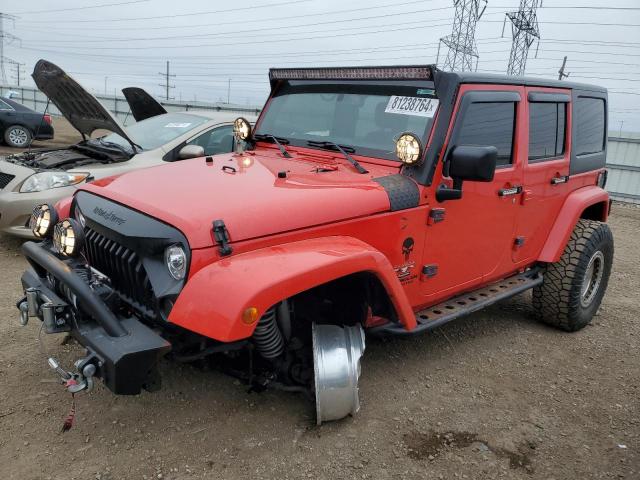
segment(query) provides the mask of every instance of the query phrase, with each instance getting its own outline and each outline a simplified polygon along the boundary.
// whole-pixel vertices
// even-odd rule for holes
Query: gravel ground
[[[46,335],[38,345],[38,322],[32,321],[25,329],[18,326],[15,302],[21,293],[19,276],[27,264],[18,253],[20,241],[0,236],[0,335],[4,342],[0,352],[0,479],[116,479],[269,478],[458,479],[640,479],[640,327],[637,321],[640,314],[639,208],[616,205],[611,220],[616,242],[615,266],[602,309],[591,325],[576,334],[564,333],[534,322],[529,294],[524,294],[423,336],[385,341],[369,339],[362,367],[361,388],[362,410],[356,417],[315,427],[313,406],[300,395],[278,392],[250,393],[237,381],[214,371],[164,361],[161,367],[164,385],[160,392],[132,397],[116,397],[100,385],[93,393],[77,397],[77,424],[67,434],[60,431],[71,404],[70,395],[64,391],[47,368],[44,350],[68,364],[80,354],[77,345],[63,342],[62,336]]]

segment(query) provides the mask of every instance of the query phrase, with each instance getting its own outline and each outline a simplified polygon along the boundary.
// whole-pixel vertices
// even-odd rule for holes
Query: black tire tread
[[[597,249],[599,245],[606,244],[611,245],[611,257],[613,252],[613,236],[607,224],[592,220],[580,219],[573,231],[562,255],[558,262],[546,264],[543,283],[533,289],[533,306],[540,321],[566,331],[575,331],[581,329],[589,322],[590,318],[586,321],[579,315],[581,307],[580,296],[581,279],[585,272],[591,253]],[[607,259],[606,270],[600,286],[598,296],[593,302],[596,312],[606,289],[611,266],[611,259]]]

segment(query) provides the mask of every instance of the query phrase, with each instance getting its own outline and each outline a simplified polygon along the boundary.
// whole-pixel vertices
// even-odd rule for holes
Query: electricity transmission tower
[[[159,75],[161,75],[165,77],[165,82],[161,84],[159,84],[160,86],[165,88],[165,92],[166,92],[165,96],[167,101],[174,98],[169,96],[169,93],[170,89],[175,88],[175,85],[171,85],[170,82],[170,78],[177,76],[174,74],[170,74],[170,63],[168,60],[166,63],[166,73],[160,72],[159,71]]]
[[[512,44],[507,71],[508,75],[522,76],[525,72],[529,49],[535,40],[540,38],[540,34],[538,25],[536,9],[541,5],[542,0],[520,0],[519,9],[517,12],[510,12],[506,13],[505,23],[507,18],[511,21],[512,33]],[[503,25],[503,36],[504,34],[504,23]]]
[[[475,42],[475,32],[477,23],[486,9],[487,4],[487,0],[454,0],[455,11],[455,15],[451,34],[440,39],[440,42],[445,44],[448,48],[447,54],[443,66],[443,70],[466,71],[474,70],[473,59],[476,59],[475,69],[477,69],[478,54]],[[439,57],[440,43],[439,45],[436,63],[438,63]]]
[[[4,31],[4,20],[7,19],[15,22],[16,17],[12,15],[0,12],[0,80],[2,84],[7,84],[6,65],[8,63],[16,63],[5,56],[4,51],[5,43],[10,44],[16,41],[20,42],[19,38],[9,33]]]

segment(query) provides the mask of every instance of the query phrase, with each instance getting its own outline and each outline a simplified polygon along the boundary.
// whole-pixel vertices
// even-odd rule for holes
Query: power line
[[[0,79],[4,85],[7,83],[7,78],[5,68],[5,63],[13,63],[13,61],[4,55],[4,51],[5,43],[10,44],[16,41],[20,42],[19,38],[9,33],[4,31],[4,20],[11,20],[15,23],[16,16],[0,12]]]
[[[535,40],[540,40],[540,35],[536,11],[538,7],[539,0],[520,0],[519,11],[506,13],[505,22],[507,18],[511,21],[512,31],[512,43],[507,70],[508,75],[522,76],[525,72],[529,49]],[[504,23],[503,25],[503,35],[504,33]]]
[[[29,11],[21,11],[20,13],[21,15],[28,14],[52,13],[56,12],[73,11],[89,9],[94,9],[115,6],[127,5],[132,4],[149,2],[151,0],[131,0],[129,1],[114,3],[93,5],[81,7],[76,7],[52,9],[47,10]]]
[[[149,20],[167,18],[172,18],[194,16],[232,12],[257,9],[258,8],[269,8],[294,4],[310,2],[312,0],[290,0],[282,2],[260,5],[254,5],[220,10],[202,11],[190,13],[176,14],[145,17],[131,17],[111,19],[106,20],[109,22],[121,22],[128,21]],[[93,20],[71,20],[63,21],[63,23],[101,23],[105,22],[105,19],[95,19]],[[27,23],[50,23],[50,20],[43,20],[41,21],[30,21]]]

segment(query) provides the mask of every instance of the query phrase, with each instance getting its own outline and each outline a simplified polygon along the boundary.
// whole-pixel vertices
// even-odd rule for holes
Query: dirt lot
[[[315,427],[313,405],[298,395],[278,392],[250,393],[238,382],[219,373],[164,361],[162,368],[164,387],[161,392],[133,397],[117,397],[101,386],[92,393],[77,398],[77,424],[68,434],[59,432],[72,400],[54,380],[38,343],[38,321],[32,321],[25,329],[18,326],[15,302],[20,295],[19,276],[26,264],[18,253],[20,241],[0,236],[0,314],[4,321],[0,325],[0,430],[0,479],[123,479],[260,478],[466,479],[579,479],[640,478],[640,305],[639,207],[616,206],[611,222],[616,237],[616,260],[608,292],[599,315],[588,328],[570,335],[535,323],[528,293],[421,337],[385,341],[369,339],[361,381],[362,412],[356,417]],[[76,344],[62,345],[62,336],[43,336],[43,348],[68,363],[80,354]]]

